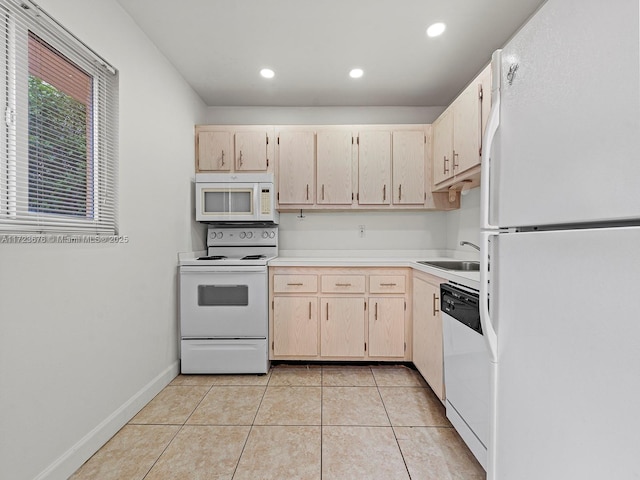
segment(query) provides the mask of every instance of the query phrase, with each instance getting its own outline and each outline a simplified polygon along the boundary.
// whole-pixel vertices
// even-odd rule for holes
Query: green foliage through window
[[[28,137],[29,157],[29,211],[33,212],[86,217],[92,218],[92,177],[91,166],[88,162],[90,144],[87,106],[39,78],[30,74],[29,79],[29,133]]]

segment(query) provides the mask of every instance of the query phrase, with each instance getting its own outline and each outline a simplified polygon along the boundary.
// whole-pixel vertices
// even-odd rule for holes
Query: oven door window
[[[215,307],[222,306],[235,306],[246,307],[249,303],[249,290],[247,285],[198,285],[198,306],[211,306]]]
[[[203,189],[204,205],[204,213],[209,214],[220,214],[249,215],[253,215],[253,200],[252,202],[253,193],[253,189]]]

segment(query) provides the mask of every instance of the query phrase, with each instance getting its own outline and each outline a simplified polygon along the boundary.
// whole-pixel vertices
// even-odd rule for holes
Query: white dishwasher
[[[443,326],[444,377],[446,396],[446,415],[481,465],[486,470],[489,427],[490,359],[480,325],[478,292],[463,286],[449,284],[441,284],[441,307]]]

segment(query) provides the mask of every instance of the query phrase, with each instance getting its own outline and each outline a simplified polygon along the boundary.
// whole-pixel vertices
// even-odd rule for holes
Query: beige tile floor
[[[72,476],[71,480],[244,480],[249,479],[312,480],[485,480],[485,473],[446,418],[444,408],[417,372],[402,365],[384,366],[325,366],[277,365],[264,376],[179,375]]]

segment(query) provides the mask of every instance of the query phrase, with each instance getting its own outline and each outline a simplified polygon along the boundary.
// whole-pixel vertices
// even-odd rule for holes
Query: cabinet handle
[[[312,316],[311,318],[312,310],[312,302],[309,302],[309,320],[311,320]]]
[[[459,155],[454,150],[453,153],[453,157],[454,157],[453,162],[453,166],[454,172],[456,168],[459,168],[459,163],[456,162],[456,158],[457,159]]]
[[[287,283],[288,286],[301,286],[304,284],[302,283]]]
[[[378,305],[376,301],[375,305],[375,309],[374,320],[377,320],[378,318]]]
[[[383,185],[383,201],[387,200],[386,199],[386,185],[387,184]]]
[[[239,156],[239,167],[242,167],[243,163],[243,155],[241,150],[240,149]]]
[[[221,166],[224,166],[225,164],[224,157],[225,153],[224,155],[224,150],[222,150],[221,155]]]
[[[340,287],[349,287],[353,285],[350,283],[336,283],[335,286]]]
[[[436,294],[433,294],[433,316],[435,316],[439,311],[439,309],[437,307],[439,301],[439,297],[436,296]]]
[[[402,187],[400,183],[399,188],[399,200],[401,200],[402,196]]]
[[[306,187],[306,200],[309,200],[309,184],[307,184]]]
[[[380,283],[380,286],[387,287],[393,287],[398,285],[395,283]]]
[[[445,154],[444,158],[443,169],[443,174],[447,174],[449,171],[448,167],[447,169],[447,164],[449,161]]]
[[[325,200],[325,195],[324,191],[325,187],[323,183],[322,186],[322,200]]]
[[[326,321],[330,320],[329,319],[329,305],[327,302],[326,307]]]

